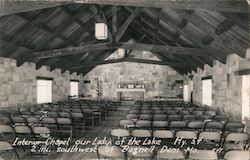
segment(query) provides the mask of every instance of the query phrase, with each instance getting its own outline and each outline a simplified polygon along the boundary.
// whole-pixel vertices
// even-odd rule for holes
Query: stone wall
[[[53,78],[52,94],[52,98],[53,102],[67,99],[70,93],[70,79],[79,80],[80,84],[78,87],[82,86],[82,75],[78,75],[75,73],[71,74],[67,71],[61,75],[61,69],[56,69],[50,73],[50,68],[46,66],[42,66],[39,70],[36,70],[36,65],[33,63],[25,63],[19,67],[16,66],[16,61],[13,59],[4,58],[0,58],[0,107],[9,107],[14,106],[27,105],[36,104],[36,77],[38,76],[45,77],[49,77]],[[82,90],[79,88],[79,95],[82,94]]]
[[[117,98],[117,91],[116,91],[118,84],[123,83],[140,83],[144,84],[146,89],[145,98],[147,99],[152,98],[156,96],[171,97],[176,97],[177,94],[182,94],[182,90],[174,84],[176,80],[182,80],[183,76],[170,67],[169,66],[157,65],[128,62],[121,62],[123,63],[109,64],[101,65],[96,67],[86,75],[84,77],[85,80],[89,80],[92,82],[88,84],[84,84],[84,94],[89,95],[93,97],[97,97],[96,91],[96,87],[97,79],[102,82],[102,86],[103,94],[102,98]]]
[[[241,90],[242,86],[242,76],[236,75],[235,72],[241,70],[246,69],[250,69],[250,50],[249,48],[246,54],[246,58],[242,58],[235,54],[228,55],[226,64],[223,64],[216,60],[214,63],[213,67],[206,65],[204,66],[204,70],[198,69],[197,73],[194,72],[192,73],[193,77],[193,102],[197,104],[202,104],[202,82],[201,78],[207,76],[212,76],[212,85],[213,83],[212,93],[213,107],[219,108],[230,114],[235,120],[241,120],[242,104]],[[185,79],[188,80],[187,76]]]

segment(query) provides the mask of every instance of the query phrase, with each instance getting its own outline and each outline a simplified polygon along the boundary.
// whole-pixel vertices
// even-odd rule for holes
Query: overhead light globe
[[[106,40],[108,37],[108,28],[106,24],[107,23],[96,23],[95,26],[95,35],[96,39],[101,40]]]

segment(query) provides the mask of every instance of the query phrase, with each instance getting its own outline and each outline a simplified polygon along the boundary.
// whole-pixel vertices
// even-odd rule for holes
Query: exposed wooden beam
[[[160,21],[159,17],[160,16],[156,16],[156,20],[157,22],[155,24],[154,29],[155,29],[153,37],[153,44],[157,44],[156,43],[157,36],[159,28],[160,23],[159,25]],[[158,9],[158,15],[160,14],[160,10],[162,9]]]
[[[36,63],[36,69],[38,70],[45,64],[46,60],[47,59],[44,59],[40,60],[40,61]]]
[[[86,23],[86,27],[84,28],[79,28],[68,37],[69,40],[65,41],[58,46],[58,48],[65,48],[65,46],[70,46],[70,45],[69,41],[71,40],[72,41],[76,41],[81,38],[82,39],[89,38],[89,37],[93,38],[92,32],[90,31],[89,33],[88,30],[90,27],[91,26],[94,24],[94,20],[93,19],[89,19]],[[79,44],[80,46],[81,41]]]
[[[12,48],[16,48],[12,46],[14,45],[20,47],[20,46],[25,48],[29,50],[34,50],[35,46],[31,44],[27,44],[27,42],[26,42],[22,39],[18,37],[16,37],[16,38],[13,42],[12,39],[13,41],[12,37],[1,31],[0,32],[0,39],[7,42],[7,43],[11,43],[12,47]],[[0,56],[10,56],[10,54],[8,53],[4,53]],[[5,51],[3,46],[1,49],[1,50]]]
[[[246,19],[242,19],[237,13],[220,13],[229,21],[235,22],[233,23],[238,26],[243,30],[247,32],[249,32],[249,28],[250,28],[249,24],[250,10],[248,14],[244,14],[246,17]]]
[[[160,19],[166,23],[171,27],[175,29],[178,33],[183,35],[183,36],[191,41],[195,46],[200,47],[204,49],[204,53],[213,57],[217,59],[223,63],[227,62],[226,61],[226,55],[223,53],[219,52],[215,49],[214,48],[207,45],[202,44],[202,40],[194,34],[184,28],[182,28],[179,26],[178,25],[174,19],[168,15],[164,14],[160,14],[162,15],[159,15]],[[152,14],[156,15],[158,13],[153,9],[148,9],[150,10]]]
[[[168,58],[169,60],[169,55],[171,58],[172,56],[174,60],[177,61],[177,60],[180,61],[184,62],[191,67],[187,68],[187,70],[196,70],[198,66],[199,67],[204,66],[199,64],[199,62],[198,64],[194,58],[196,56],[188,55],[184,55],[174,54],[167,52],[160,52],[160,55],[165,57],[167,57],[163,59],[165,59]],[[158,42],[159,43],[163,45],[169,45],[166,42],[159,39]],[[199,57],[202,58],[208,59],[211,57]],[[184,71],[179,72],[182,74],[183,72]],[[184,68],[180,69],[183,70],[183,69]],[[152,39],[151,42],[152,44]],[[185,73],[187,72],[186,70]],[[178,70],[180,70],[179,68]]]
[[[162,58],[160,59],[165,60],[166,60],[166,57],[168,61],[169,60],[169,56],[173,57],[175,60],[179,60],[184,62],[188,64],[190,67],[190,69],[195,70],[198,68],[196,67],[201,67],[204,65],[201,65],[195,61],[197,60],[192,57],[194,56],[190,56],[186,55],[186,56],[169,53],[163,52],[165,53],[161,52],[160,54]],[[137,32],[139,32],[141,31],[146,33],[150,33],[150,31],[144,30],[144,27],[150,22],[146,23],[137,24],[137,22],[132,24],[136,24],[135,28],[133,25],[132,28]],[[165,42],[167,41],[162,41],[161,39],[158,39],[157,42],[163,45],[170,45]],[[149,43],[153,43],[152,38],[148,38],[148,36],[145,37],[149,40]],[[205,59],[211,59],[211,57],[202,57]],[[176,69],[176,70],[181,73],[185,73],[187,72],[179,71],[178,70],[180,69]],[[141,27],[139,28],[141,28],[140,31],[137,31],[139,30],[137,28]],[[157,52],[152,52],[156,55],[155,53]],[[191,59],[190,61],[186,59]],[[164,55],[164,59],[163,57]]]
[[[32,27],[37,27],[46,31],[52,34],[57,30],[50,27],[45,24],[39,19],[39,21],[35,20],[33,20],[33,18],[23,13],[20,13],[17,15],[24,19],[30,23],[31,23],[35,26]],[[27,56],[21,55],[17,58],[17,64],[18,66],[22,65],[25,61],[33,61],[33,58],[31,53],[27,54],[25,55]],[[68,41],[72,42],[73,45],[77,45],[77,43],[73,42],[66,37],[60,33],[56,36],[64,41]],[[36,23],[34,24],[31,22],[35,21]]]
[[[96,55],[92,60],[88,61],[87,60],[79,64],[81,65],[87,62],[88,63],[94,60],[95,61],[103,61],[108,57],[113,54],[114,50],[110,51],[104,51],[106,50],[102,51],[97,54]],[[81,69],[77,69],[76,71],[79,72],[81,72]],[[88,68],[91,70],[92,70],[92,68]]]
[[[161,34],[161,36],[163,36],[171,40],[171,45],[176,45],[176,41],[178,41],[181,34],[177,33],[178,32],[174,33],[170,32],[166,27],[159,24],[160,19],[160,15],[163,11],[165,9],[160,10],[158,9],[154,9],[154,16],[158,18],[156,19],[159,21],[153,21],[155,20],[150,17],[152,17],[149,10],[145,9],[145,12],[140,15],[144,15],[140,17],[142,23],[143,21],[144,23],[144,24],[150,27],[152,26],[155,30],[155,25],[158,24],[158,33],[163,33],[165,34]],[[183,28],[187,25],[187,21],[183,19],[178,19],[176,20],[175,20],[178,27]],[[159,38],[160,38],[160,35],[158,35],[156,36]],[[143,25],[142,25],[143,27],[145,26]],[[153,38],[154,40],[154,35]],[[149,31],[148,33],[150,33]]]
[[[90,44],[84,46],[72,47],[61,49],[57,49],[49,51],[43,51],[34,53],[32,54],[36,56],[36,59],[41,59],[50,58],[66,56],[70,55],[79,54],[86,52],[88,52],[102,50],[108,49],[112,47],[111,44],[112,43],[107,42],[106,43]]]
[[[148,20],[149,21],[144,21],[144,19],[141,19],[137,20],[138,21],[132,23],[131,27],[134,27],[137,32],[139,27],[142,32],[143,32],[146,37],[153,40],[154,34],[154,28],[151,27],[154,23],[155,25],[154,21]],[[160,24],[158,29],[157,39],[155,40],[158,40],[166,42],[167,45],[172,46],[173,46],[172,41],[174,40],[172,35],[169,35],[165,32],[166,31],[161,29],[162,26]],[[154,42],[150,42],[151,45]]]
[[[132,39],[133,38],[136,40],[135,36],[138,37],[137,39],[140,39],[136,42],[140,43],[143,40],[144,43],[148,44],[152,44],[153,42],[153,40],[151,39],[143,33],[143,29],[137,30],[137,27],[134,27],[134,23],[135,24],[134,22],[132,26],[131,24],[131,28],[129,28],[130,31],[133,35]],[[171,61],[171,59],[167,58],[169,57],[163,56],[157,52],[152,53],[160,59],[163,60]],[[157,39],[156,41],[158,42],[159,40]],[[168,44],[163,44],[166,45]]]
[[[60,68],[64,70],[64,68],[68,68],[70,66],[83,63],[86,60],[90,57],[95,55],[96,53],[83,52],[82,54],[72,55],[67,56],[63,57],[57,57],[58,61],[58,64],[60,65],[55,65],[56,68]],[[91,43],[94,41],[89,40],[89,43]],[[88,40],[87,38],[86,40]],[[65,60],[67,61],[64,61]]]
[[[67,9],[66,6],[61,6],[60,8],[67,14],[72,18],[70,18],[66,19],[60,26],[56,28],[54,32],[45,38],[45,40],[40,43],[37,47],[36,50],[41,50],[41,49],[46,47],[48,43],[50,43],[53,38],[58,37],[59,34],[67,27],[73,23],[73,21],[76,21],[81,27],[80,33],[78,30],[78,34],[79,34],[84,31],[86,31],[87,28],[86,27],[85,28],[86,24],[91,24],[92,21],[94,24],[94,20],[91,17],[87,16],[84,20],[84,22],[78,19],[78,16],[83,14],[87,14],[85,9],[86,7],[81,6],[76,10],[74,14]],[[67,42],[68,46],[69,45],[73,44],[74,40],[71,40],[70,38],[62,43]]]
[[[96,20],[97,22],[98,17],[97,13],[95,13],[87,7],[86,8],[85,6],[84,11],[88,13],[85,13],[90,16],[88,21],[85,23],[84,27],[81,27],[81,31],[87,31],[89,35],[88,37],[92,37],[93,38],[94,31],[93,26],[95,22]],[[75,31],[71,36],[70,34],[69,39],[75,40],[79,38],[81,35],[82,34],[77,31]],[[68,43],[68,41],[64,41],[58,48],[64,48]],[[108,8],[106,13],[110,14],[111,13],[109,9]],[[118,12],[120,8],[118,8],[117,10]],[[99,7],[96,8],[100,9]],[[110,16],[106,17],[109,18],[109,17]],[[106,8],[105,6],[104,8]],[[87,40],[86,42],[88,42]],[[85,39],[84,40],[85,42]]]
[[[118,42],[119,40],[120,42],[120,40],[131,23],[136,17],[140,12],[142,9],[143,8],[136,8],[133,13],[132,12],[130,16],[129,16],[125,22],[120,28],[118,32],[115,40]]]
[[[7,39],[9,39],[9,43],[1,49],[7,52],[9,52],[4,55],[7,56],[12,56],[12,55],[14,52],[14,48],[17,48],[12,45],[18,44],[20,40],[24,41],[23,38],[24,36],[25,38],[26,33],[33,29],[33,27],[37,26],[46,16],[50,15],[53,11],[52,9],[46,9],[44,10],[40,11],[37,13],[44,15],[42,16],[37,16],[32,18],[35,18],[31,21],[28,21],[22,26],[13,33],[12,32],[12,36]],[[22,45],[22,47],[24,47],[26,48],[27,46]],[[28,49],[31,49],[31,48],[32,47],[28,47]],[[33,50],[36,47],[32,48],[32,49]]]
[[[77,56],[73,58],[72,62],[69,62],[69,61],[64,64],[60,66],[57,67],[61,68],[64,72],[64,70],[67,70],[67,68],[70,68],[79,64],[79,65],[84,63],[84,62],[88,61],[89,56],[93,53],[84,53],[81,57]],[[67,59],[67,57],[64,58]]]
[[[143,19],[141,19],[137,21],[132,23],[138,25],[138,27],[140,27],[141,30],[144,30],[144,33],[149,37],[152,39],[153,39],[154,35],[154,28],[152,28],[152,25],[156,23],[152,23],[155,21],[146,21],[146,20],[142,18]],[[167,42],[168,45],[173,46],[173,42],[174,40],[173,35],[171,35],[165,32],[167,30],[164,28],[160,25],[159,25],[157,37],[157,39],[162,40],[166,42]],[[138,28],[136,29],[138,30]]]
[[[189,68],[189,66],[184,63],[178,62],[171,62],[163,61],[147,60],[140,59],[128,58],[125,58],[121,59],[110,60],[102,61],[95,61],[86,63],[82,65],[76,66],[69,68],[68,69],[72,70],[77,69],[86,68],[99,65],[115,63],[126,62],[144,63],[148,64],[165,65],[180,67]]]
[[[144,17],[146,15],[145,12],[148,10],[143,10],[145,11],[141,13],[140,12],[140,17],[139,16],[135,22],[134,20],[132,24],[137,23],[145,22],[146,26],[142,25],[141,25],[140,29],[142,27],[149,29],[148,34],[154,33],[155,29],[155,25],[158,23],[158,31],[157,38],[165,37],[163,38],[166,40],[167,40],[172,44],[174,43],[172,43],[176,38],[176,33],[173,33],[166,29],[164,26],[160,25],[157,20],[152,18],[151,16],[147,16],[146,20]],[[160,19],[158,15],[161,13],[161,10],[157,9],[155,9],[155,17],[158,17],[160,21]],[[133,10],[131,8],[127,7],[125,7],[127,11],[133,12]],[[143,16],[141,16],[141,15],[145,15]],[[160,34],[163,33],[165,34]]]
[[[112,11],[112,33],[113,39],[115,39],[117,32],[117,6],[113,6]]]
[[[185,58],[182,58],[182,56],[175,55],[171,54],[172,58],[169,58],[169,53],[168,55],[165,53],[158,52],[154,52],[152,53],[163,61],[184,61],[186,62],[186,60],[182,60]],[[173,69],[174,69],[181,74],[185,73],[192,69],[194,69],[197,67],[192,65],[194,65],[194,63],[190,63],[192,64],[186,63],[188,64],[189,64],[190,67],[191,68],[185,68],[173,67]],[[156,40],[158,44],[159,43],[163,45],[167,45],[166,42],[161,42],[163,41]],[[148,43],[152,43],[153,41],[153,40],[146,37],[145,38],[146,41],[147,39]],[[137,29],[133,29],[137,32],[135,33],[138,33],[138,30]],[[188,57],[191,58],[191,56]]]
[[[228,1],[230,0],[187,0],[137,0],[125,0],[127,1],[122,0],[118,1],[119,0],[78,0],[79,3],[92,4],[108,5],[129,6],[144,7],[165,8],[181,9],[188,10],[192,10],[203,9],[216,11],[221,12],[230,12],[243,13],[247,13],[249,12],[248,8],[248,4],[246,0]]]
[[[230,21],[227,19],[225,19],[222,23],[218,25],[215,31],[216,34],[219,35],[223,33],[229,29],[234,25],[234,22]]]
[[[84,53],[80,55],[73,55],[62,57],[56,57],[52,59],[54,59],[58,60],[54,63],[53,64],[51,68],[53,71],[53,67],[58,68],[60,68],[68,63],[74,63],[76,62],[72,60],[72,57],[83,56],[84,54]],[[50,62],[49,64],[50,60],[49,62],[50,59],[43,59],[39,60],[35,58],[37,57],[33,56],[34,58],[33,57],[32,62],[33,62],[37,63],[36,62],[40,63],[41,60],[46,60],[41,62],[45,63],[44,64],[44,65],[51,66]],[[91,42],[91,39],[93,42],[92,38],[93,40],[92,36],[83,36],[85,41]],[[67,60],[64,64],[64,59],[68,59]],[[81,58],[78,58],[78,62],[80,59]],[[74,38],[76,36],[73,36],[73,40]],[[60,48],[59,46],[58,48]]]
[[[37,10],[48,8],[55,7],[72,3],[73,2],[59,1],[17,1],[5,0],[1,0],[0,3],[0,16],[25,12]]]
[[[110,0],[76,0],[78,3],[91,4],[108,5],[129,6],[144,7],[165,8],[169,8],[189,10],[205,9],[210,10],[221,12],[248,13],[248,5],[246,0],[229,1],[227,0],[212,0],[206,1],[208,0],[192,1],[193,0],[185,1],[162,0],[128,0],[124,1]],[[24,12],[59,6],[69,4],[75,3],[75,0],[48,1],[16,1],[2,0],[0,7],[0,16]]]
[[[154,45],[138,43],[129,43],[125,42],[117,43],[111,43],[107,42],[105,43],[91,44],[83,46],[65,48],[63,49],[55,49],[55,50],[36,52],[32,54],[37,58],[35,59],[41,59],[58,57],[72,55],[76,54],[80,54],[84,52],[96,51],[101,50],[108,50],[121,48],[125,49],[129,49],[141,51],[161,52],[166,52],[174,54],[190,55],[201,56],[209,56],[205,54],[202,53],[204,52],[202,49],[194,48],[177,47],[160,45]]]
[[[51,72],[57,68],[60,68],[64,66],[62,65],[64,65],[70,61],[71,61],[69,58],[69,57],[66,58],[57,60],[53,63],[50,65],[50,70]]]
[[[211,25],[205,20],[201,17],[197,17],[199,16],[195,14],[188,14],[185,12],[180,12],[176,12],[181,15],[182,18],[187,20],[194,25],[198,27],[202,30],[207,33],[207,35],[206,37],[202,39],[202,41],[205,46],[209,45],[212,41],[215,41],[220,43],[226,46],[228,46],[232,47],[232,52],[236,52],[239,55],[243,57],[244,57],[245,53],[245,49],[239,45],[236,44],[239,44],[244,45],[244,40],[238,40],[236,41],[233,37],[225,43],[225,40],[223,40],[223,37],[220,37],[220,34],[222,34],[228,30],[228,29],[234,25],[234,22],[230,21],[231,20],[226,19],[213,31],[207,26]],[[247,49],[247,46],[246,47]]]
[[[138,43],[128,43],[124,42],[126,43],[117,43],[117,46],[126,49],[131,49],[139,51],[143,51],[158,52],[163,52],[175,54],[190,55],[200,56],[204,56],[206,57],[208,55],[203,54],[202,55],[203,51],[202,49],[192,48],[178,47],[163,45],[154,45]]]
[[[37,27],[46,31],[47,32],[51,33],[52,34],[57,30],[55,29],[50,27],[45,24],[40,20],[40,22],[36,23],[35,27]],[[35,21],[33,19],[33,18],[25,14],[19,14],[17,15],[24,19],[28,21],[29,22]],[[68,40],[68,38],[64,36],[64,35],[60,33],[59,35],[58,33],[58,38],[59,38],[64,41]],[[75,45],[78,45],[74,42],[71,42]]]
[[[97,42],[97,40],[93,37],[93,33],[94,31],[92,26],[91,28],[91,24],[93,26],[96,19],[98,18],[95,13],[86,6],[84,8],[80,7],[75,11],[74,12],[70,11],[67,7],[61,7],[61,9],[65,12],[70,16],[71,16],[70,21],[79,21],[75,23],[78,23],[81,27],[68,37],[70,39],[79,43],[79,45],[92,44]],[[64,57],[57,57],[56,56],[57,60],[51,68],[51,70],[55,69],[56,68],[63,68],[63,66],[73,63],[78,63],[81,58],[83,53],[84,54],[86,53],[84,52],[78,55],[74,55],[74,58],[71,60],[68,59],[72,57],[68,56]],[[102,9],[106,14],[107,18],[109,18],[112,16],[112,12],[110,11],[109,7],[103,7]],[[64,48],[69,45],[67,41],[65,41],[56,48]],[[83,14],[87,17],[84,19],[80,19],[77,17],[82,15],[80,14]],[[48,62],[50,61],[43,61],[45,66],[46,65],[50,65]],[[100,10],[101,10],[101,6],[95,6]],[[93,56],[93,52],[92,54],[89,54],[89,56]],[[65,62],[64,59],[67,59],[68,61]],[[121,9],[119,8],[116,10],[118,11]],[[79,8],[81,10],[78,12]],[[33,61],[38,61],[34,59]],[[84,24],[81,23],[84,22]]]

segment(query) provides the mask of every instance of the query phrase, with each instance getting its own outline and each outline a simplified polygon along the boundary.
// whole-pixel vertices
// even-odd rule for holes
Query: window
[[[212,106],[212,79],[206,79],[202,80],[202,103],[203,105]]]
[[[51,103],[52,101],[52,80],[49,80],[37,79],[37,102],[38,104],[45,103]]]
[[[245,118],[250,118],[250,75],[243,75],[242,78],[242,120],[245,120]]]
[[[78,83],[80,82],[75,81],[71,81],[70,84],[70,96],[75,97],[73,98],[78,98]]]
[[[91,83],[91,81],[89,80],[84,80],[84,83]]]
[[[193,80],[190,80],[189,83],[190,83],[189,86],[190,89],[189,90],[191,93],[193,90]]]
[[[184,85],[183,89],[184,101],[186,102],[190,101],[189,90],[189,85]]]

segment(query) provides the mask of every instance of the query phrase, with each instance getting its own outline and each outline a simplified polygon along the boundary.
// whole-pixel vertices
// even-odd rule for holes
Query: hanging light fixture
[[[95,35],[96,39],[101,40],[106,40],[108,37],[108,29],[107,24],[103,21],[105,21],[105,17],[103,11],[100,11],[100,13],[99,22],[96,22],[95,25]]]

